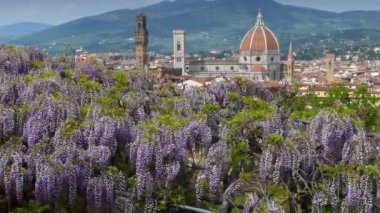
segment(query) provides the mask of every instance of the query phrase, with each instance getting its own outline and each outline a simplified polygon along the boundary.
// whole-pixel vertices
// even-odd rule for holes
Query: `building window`
[[[216,70],[219,70],[219,66],[216,66]]]
[[[247,61],[247,57],[244,57],[244,61]]]
[[[189,70],[189,67],[187,65],[186,70]]]
[[[204,67],[202,65],[201,68],[202,72],[204,69]]]
[[[181,62],[181,58],[177,58],[177,62]]]
[[[177,51],[181,51],[181,43],[179,42],[177,42]]]
[[[229,68],[232,70],[234,70],[234,67],[232,66]]]
[[[274,57],[271,57],[271,62],[274,62]]]
[[[261,59],[258,55],[256,58],[257,63],[258,61],[259,63]]]

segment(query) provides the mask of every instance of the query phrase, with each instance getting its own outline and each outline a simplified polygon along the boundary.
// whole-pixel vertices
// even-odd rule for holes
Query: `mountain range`
[[[32,34],[46,29],[52,27],[51,25],[40,23],[27,22],[23,22],[21,23],[17,23],[9,25],[0,26],[0,37],[3,38],[12,39],[17,38],[21,36],[24,36]]]
[[[187,30],[187,48],[189,52],[206,51],[212,49],[238,49],[241,40],[245,33],[255,24],[259,7],[264,13],[265,23],[279,38],[282,49],[286,49],[290,38],[299,46],[307,46],[320,45],[322,39],[335,39],[341,43],[353,41],[369,43],[377,43],[380,39],[380,11],[356,11],[337,13],[280,4],[272,0],[178,0],[174,1],[166,1],[140,9],[133,10],[129,9],[117,10],[94,16],[81,18],[61,25],[50,27],[44,30],[14,39],[9,42],[24,45],[35,45],[46,48],[50,51],[61,51],[69,42],[77,47],[82,46],[88,51],[133,51],[134,45],[132,37],[135,29],[135,18],[138,13],[142,12],[148,16],[149,44],[149,49],[165,53],[170,53],[172,42],[172,30],[178,28]],[[371,30],[370,34],[362,33]],[[331,46],[338,43],[331,42]]]

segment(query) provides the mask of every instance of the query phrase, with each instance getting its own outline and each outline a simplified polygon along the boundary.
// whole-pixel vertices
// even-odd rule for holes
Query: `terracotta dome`
[[[242,41],[240,47],[240,51],[243,52],[259,52],[274,51],[278,51],[279,53],[279,44],[277,39],[273,32],[267,27],[264,24],[263,16],[260,9],[258,16],[256,25],[247,32]]]

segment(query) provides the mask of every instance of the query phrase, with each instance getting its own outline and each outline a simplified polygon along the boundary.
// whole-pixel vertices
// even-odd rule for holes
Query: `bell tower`
[[[185,73],[185,31],[183,30],[174,30],[173,33],[173,67],[177,69],[182,69],[182,75],[186,74]]]
[[[287,78],[288,82],[290,82],[294,81],[294,77],[295,61],[295,54],[292,45],[291,41],[290,43],[288,55],[287,66]]]
[[[148,37],[147,24],[147,20],[146,16],[142,13],[140,13],[136,18],[136,29],[134,37],[136,50],[136,69],[141,71],[144,70],[147,65],[147,59],[148,61],[147,54]]]

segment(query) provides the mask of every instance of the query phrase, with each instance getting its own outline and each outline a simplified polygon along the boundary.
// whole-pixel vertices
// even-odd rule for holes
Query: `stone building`
[[[282,63],[280,57],[280,47],[278,39],[275,35],[264,23],[264,18],[261,9],[258,14],[256,23],[245,35],[240,44],[240,55],[238,60],[194,60],[186,59],[185,64],[185,72],[187,75],[200,76],[217,76],[224,75],[228,77],[242,76],[250,79],[259,81],[272,80],[278,81],[283,80],[287,77],[286,68],[287,63]],[[174,62],[174,66],[176,66],[179,57],[175,55]],[[178,35],[174,34],[174,43],[178,42]]]
[[[335,54],[331,53],[327,53],[326,56],[326,76],[327,84],[332,84],[334,81],[335,63]]]

